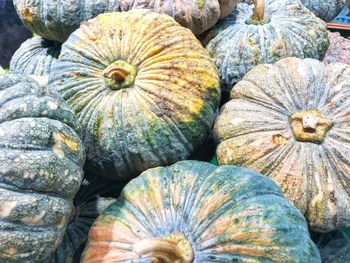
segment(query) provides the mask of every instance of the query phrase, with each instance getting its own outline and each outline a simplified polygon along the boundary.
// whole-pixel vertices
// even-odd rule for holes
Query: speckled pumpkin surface
[[[252,168],[272,178],[281,188],[287,198],[295,204],[307,218],[312,229],[318,231],[328,231],[350,225],[350,152],[349,143],[350,127],[349,92],[350,68],[347,64],[334,63],[327,66],[317,60],[307,59],[288,58],[280,61],[273,65],[259,65],[247,74],[242,81],[238,83],[231,92],[231,101],[224,105],[214,127],[214,132],[218,141],[217,156],[220,164],[235,164]]]
[[[334,62],[339,62],[343,63],[350,64],[350,40],[341,36],[338,32],[332,33],[334,32],[329,32],[330,45],[328,50],[323,61],[326,65],[327,64]]]
[[[11,60],[10,65],[10,71],[18,74],[44,76],[49,74],[52,66],[57,60],[60,53],[61,48],[61,44],[56,42],[46,40],[39,37],[35,37],[28,40],[22,44],[20,48],[16,51]]]
[[[207,52],[191,32],[174,21],[171,17],[144,10],[133,10],[128,12],[104,14],[85,23],[80,29],[73,33],[63,46],[61,54],[50,75],[50,87],[59,91],[78,116],[83,128],[83,136],[91,169],[97,174],[124,180],[138,175],[148,168],[174,163],[181,159],[185,159],[204,142],[212,126],[220,99],[220,89],[217,71]]]
[[[310,10],[317,16],[324,20],[324,21],[328,22],[335,18],[340,12],[344,6],[345,4],[345,0],[301,0],[302,4],[308,8]]]
[[[83,263],[100,262],[234,262],[320,262],[318,251],[310,239],[305,220],[298,210],[285,199],[277,186],[269,179],[251,170],[232,166],[224,166],[218,167],[208,163],[195,161],[181,161],[169,167],[161,167],[150,169],[132,181],[124,188],[120,198],[105,211],[95,222],[90,231],[88,244],[83,254]]]
[[[49,0],[14,0],[15,7],[23,23],[33,32],[47,39],[62,42],[66,40],[72,32],[78,28],[82,22],[95,17],[99,14],[118,11],[127,11],[134,9],[146,8],[156,12],[170,15],[183,26],[189,28],[196,34],[202,33],[210,28],[217,22],[220,17],[227,16],[232,9],[236,6],[237,0],[176,0],[172,1],[158,0],[113,0],[109,1],[101,0],[82,0],[84,1],[68,0],[55,1]]]
[[[254,13],[253,11],[254,5],[249,5],[244,3],[238,4],[237,9],[232,12],[229,16],[219,21],[214,28],[201,37],[210,54],[215,60],[216,64],[219,69],[220,76],[223,87],[228,90],[232,89],[233,84],[241,80],[244,75],[256,65],[266,63],[273,63],[283,58],[290,57],[309,58],[322,59],[328,49],[329,42],[325,23],[321,19],[317,18],[298,1],[292,0],[259,0]]]
[[[0,261],[22,262],[40,260],[54,251],[62,239],[71,210],[73,197],[78,190],[82,179],[82,168],[85,156],[83,145],[77,133],[79,125],[75,116],[62,99],[58,95],[40,87],[34,81],[15,74],[0,75],[0,217]]]

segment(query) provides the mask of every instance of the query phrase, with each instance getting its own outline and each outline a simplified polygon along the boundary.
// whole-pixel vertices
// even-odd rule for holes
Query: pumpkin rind
[[[323,61],[325,64],[329,64],[335,62],[350,64],[350,40],[341,36],[338,32],[329,32],[330,45],[324,58]]]
[[[35,37],[28,40],[22,44],[20,48],[16,51],[11,60],[10,65],[10,71],[19,74],[29,75],[44,76],[49,75],[49,74],[54,63],[56,62],[61,50],[61,44],[38,37]]]
[[[340,12],[344,6],[345,4],[345,0],[302,0],[302,4],[308,8],[311,11],[318,17],[327,22],[328,22],[334,19]]]
[[[138,245],[148,240],[153,243],[155,238],[169,240],[177,235],[183,238],[188,239],[189,243],[183,243],[182,250],[189,246],[193,249],[194,262],[320,262],[318,251],[310,239],[305,220],[298,210],[289,204],[283,197],[279,189],[271,180],[251,170],[232,166],[224,166],[218,167],[208,163],[193,161],[181,161],[169,167],[161,167],[150,169],[127,184],[118,200],[107,209],[95,222],[90,231],[88,243],[83,254],[83,262],[87,263],[98,262],[149,262],[160,258],[141,257],[136,253]]]
[[[347,106],[349,102],[349,88],[347,84],[350,79],[350,68],[347,64],[333,63],[327,66],[317,60],[307,59],[288,58],[271,65],[259,65],[247,74],[235,87],[231,92],[231,101],[224,105],[214,127],[214,132],[218,143],[217,156],[220,164],[235,164],[252,168],[270,177],[280,186],[286,197],[298,207],[305,216],[313,230],[326,232],[350,225],[350,204],[349,179],[350,155],[347,138],[350,133],[349,110]],[[304,127],[303,133],[309,136],[306,141],[299,138],[291,121],[297,112],[304,115],[302,120]],[[307,130],[307,120],[316,121],[316,130]],[[316,111],[321,112],[324,117],[312,117],[311,113]],[[310,136],[321,131],[324,133],[322,139]],[[330,124],[327,129],[323,130],[326,123]],[[329,122],[322,122],[323,118]]]
[[[211,129],[220,99],[220,89],[217,71],[207,52],[191,32],[174,21],[171,17],[144,10],[134,10],[127,12],[104,14],[85,23],[81,28],[74,32],[63,46],[61,54],[50,75],[50,87],[58,91],[68,103],[77,115],[83,127],[83,137],[89,161],[89,169],[93,170],[99,175],[125,180],[138,175],[146,169],[162,165],[167,165],[188,157],[203,143]],[[128,86],[122,86],[112,78],[127,79]]]
[[[243,3],[237,5],[237,10],[235,10],[227,17],[219,21],[214,27],[202,36],[202,42],[206,47],[213,58],[219,70],[222,86],[229,91],[235,83],[241,80],[244,75],[256,65],[266,63],[274,63],[281,59],[288,57],[310,58],[323,59],[329,45],[329,42],[325,23],[310,12],[299,1],[289,0],[265,0],[265,22],[257,22],[257,24],[246,24],[252,17],[254,5],[250,5]]]
[[[72,206],[72,198],[78,190],[82,179],[82,168],[85,158],[84,147],[77,133],[80,127],[75,116],[59,95],[39,86],[32,79],[13,74],[0,75],[0,221],[0,261],[20,261],[18,262],[40,260],[51,253],[61,241]]]

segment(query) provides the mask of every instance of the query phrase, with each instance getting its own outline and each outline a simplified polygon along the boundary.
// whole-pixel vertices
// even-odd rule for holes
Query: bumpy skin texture
[[[149,168],[174,163],[181,159],[186,159],[205,140],[211,129],[220,99],[220,89],[217,71],[207,52],[189,30],[182,27],[170,17],[145,10],[133,10],[128,12],[104,14],[86,23],[69,38],[62,48],[61,54],[50,75],[50,87],[59,91],[78,116],[83,128],[83,136],[91,169],[96,170],[96,174],[125,180],[137,175]],[[136,79],[131,86],[117,90],[112,90],[103,75],[103,71],[115,61],[122,59],[137,68]]]
[[[54,251],[62,239],[71,210],[73,197],[78,190],[82,179],[82,168],[85,158],[84,147],[77,133],[79,126],[76,117],[59,95],[39,87],[32,79],[13,74],[0,75],[0,217],[0,261],[22,262],[26,260],[33,261],[42,259]]]
[[[301,0],[302,4],[308,8],[311,11],[318,17],[327,22],[328,22],[334,19],[340,12],[344,6],[345,4],[345,0]]]
[[[157,0],[114,0],[110,1],[100,0],[85,0],[81,1],[71,0],[14,0],[15,7],[23,23],[33,32],[47,39],[62,42],[66,40],[72,32],[78,28],[82,22],[95,17],[99,14],[120,11],[128,11],[132,9],[141,8],[150,9],[159,13],[167,14],[173,17],[182,25],[189,28],[196,34],[202,33],[210,28],[217,22],[219,18],[228,15],[231,10],[236,6],[236,0],[201,0],[197,1],[189,0],[177,0],[173,1]]]
[[[350,40],[343,37],[337,32],[333,33],[329,32],[330,45],[323,61],[325,64],[329,64],[333,62],[339,62],[343,63],[350,64]]]
[[[61,44],[56,42],[46,40],[40,37],[35,37],[28,40],[22,44],[20,48],[16,51],[11,60],[10,65],[10,71],[18,74],[31,75],[41,76],[45,76],[49,74],[54,63],[56,62],[61,50]]]
[[[253,5],[249,5],[244,3],[238,4],[237,9],[232,12],[229,16],[219,21],[212,30],[209,30],[202,38],[204,44],[215,61],[219,71],[222,84],[224,89],[231,90],[234,83],[241,80],[244,75],[256,65],[266,63],[273,63],[283,58],[291,57],[323,59],[329,45],[329,42],[325,23],[321,19],[317,18],[298,1],[290,0],[265,0],[265,17],[271,21],[262,25],[246,24],[246,21],[250,19],[253,13]]]
[[[189,242],[194,252],[194,262],[320,262],[318,251],[310,239],[305,220],[298,210],[289,204],[284,198],[278,187],[269,179],[251,170],[232,166],[224,166],[218,167],[208,163],[195,161],[181,161],[169,167],[161,167],[150,169],[129,183],[124,189],[119,199],[106,210],[104,214],[96,220],[90,231],[88,243],[83,254],[83,262],[87,263],[98,262],[150,262],[150,257],[141,258],[133,249],[139,241],[151,238],[168,236],[169,234],[182,233]]]
[[[327,66],[317,60],[307,59],[288,58],[278,62],[274,65],[259,65],[247,74],[242,81],[237,84],[231,94],[231,101],[224,105],[214,127],[214,132],[218,141],[217,156],[220,164],[234,164],[252,168],[270,177],[280,186],[286,197],[298,207],[308,220],[311,228],[316,231],[328,231],[350,225],[350,151],[348,138],[350,134],[349,88],[348,83],[350,79],[350,68],[347,64],[334,63]],[[302,142],[295,135],[289,118],[297,112],[301,112],[306,110],[318,110],[331,121],[332,125],[321,142]],[[305,127],[304,135],[314,134]]]

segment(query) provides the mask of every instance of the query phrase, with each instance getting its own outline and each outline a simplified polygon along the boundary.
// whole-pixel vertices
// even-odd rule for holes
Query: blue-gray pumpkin
[[[59,95],[37,85],[34,80],[14,74],[0,75],[0,218],[0,261],[20,262],[41,260],[53,252],[61,241],[73,206],[73,198],[79,188],[83,174],[82,169],[85,157],[84,147],[78,135],[80,126],[76,117]]]
[[[334,19],[340,12],[345,5],[345,0],[302,0],[302,4],[308,8],[311,11],[318,17],[327,22],[328,22]]]

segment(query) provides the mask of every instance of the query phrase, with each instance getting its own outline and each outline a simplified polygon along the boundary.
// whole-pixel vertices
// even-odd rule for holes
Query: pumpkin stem
[[[294,113],[290,116],[289,120],[294,136],[297,141],[304,142],[310,142],[320,144],[323,142],[326,135],[328,131],[332,128],[333,124],[332,120],[323,115],[319,110],[312,109],[310,110],[302,111]]]
[[[138,242],[133,245],[133,250],[139,257],[146,258],[150,258],[151,262],[158,263],[189,263],[193,262],[194,258],[194,253],[190,243],[187,239],[184,234],[180,233],[176,233],[164,237],[156,238],[145,239]]]
[[[247,20],[246,23],[249,24],[259,25],[268,23],[269,21],[270,23],[270,19],[264,17],[265,11],[265,1],[263,0],[253,0],[254,4],[253,14],[250,19]]]
[[[123,60],[117,60],[108,66],[102,73],[103,76],[107,85],[110,89],[114,90],[118,90],[129,87],[134,83],[136,76],[137,72],[136,67]]]

